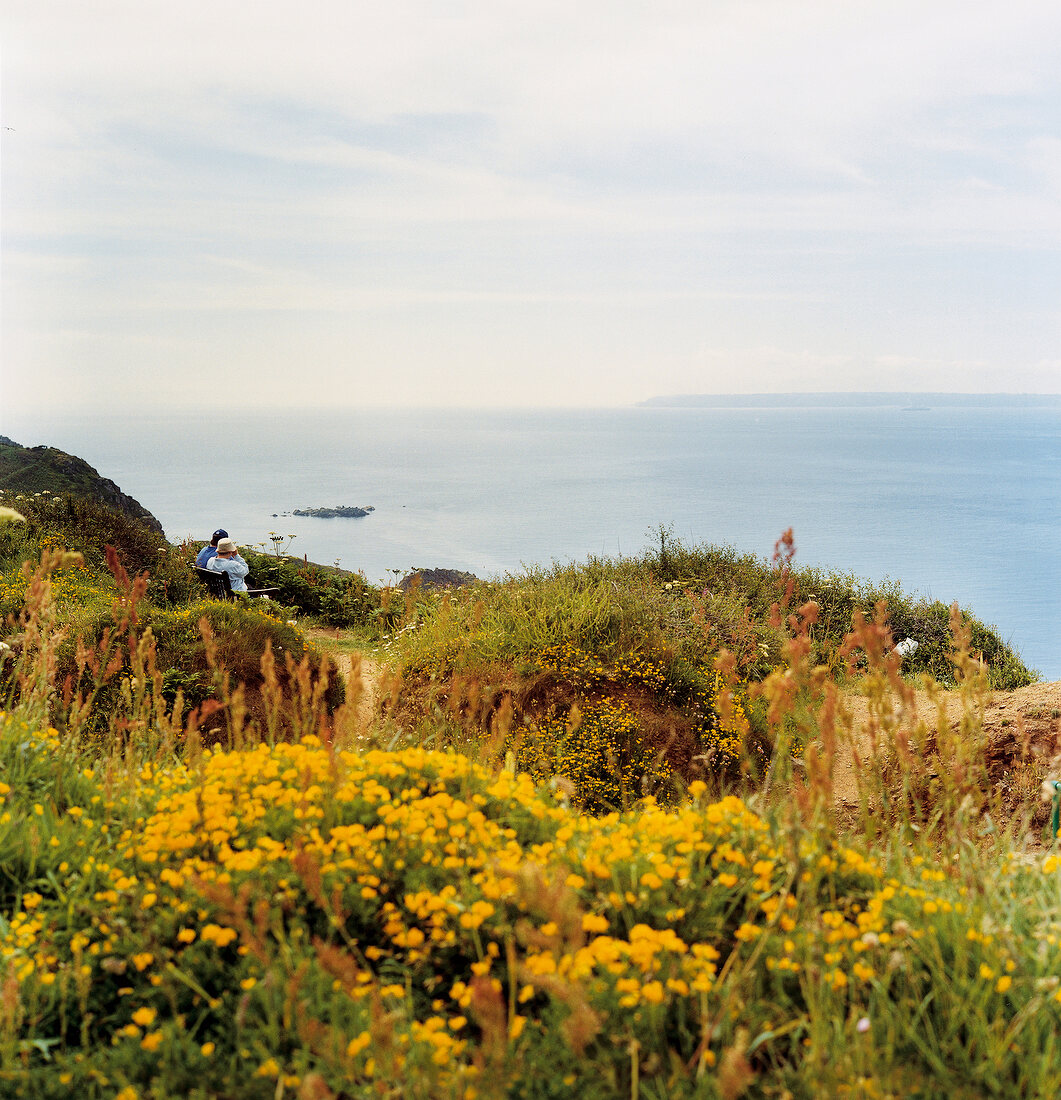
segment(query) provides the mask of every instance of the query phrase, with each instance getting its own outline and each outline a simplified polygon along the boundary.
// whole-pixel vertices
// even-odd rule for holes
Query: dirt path
[[[377,662],[363,655],[352,655],[344,653],[334,653],[330,656],[335,663],[346,684],[347,700],[356,699],[358,727],[363,730],[367,729],[378,712],[382,666]]]
[[[309,638],[334,663],[346,686],[346,699],[356,702],[357,726],[362,735],[368,730],[379,713],[385,665],[362,653],[351,653],[337,648],[335,635],[330,631],[315,629],[307,632]]]
[[[1010,692],[993,692],[986,699],[983,719],[990,746],[989,754],[1001,761],[1018,758],[1025,743],[1031,755],[1044,762],[1061,757],[1061,681],[1036,684]],[[838,748],[834,771],[834,795],[837,802],[853,804],[858,800],[855,754],[866,755],[871,751],[870,714],[867,699],[855,689],[844,694],[843,705],[851,713],[854,747],[846,738]],[[930,729],[937,728],[937,706],[923,690],[915,694],[916,715],[925,721]],[[960,693],[953,691],[944,693],[946,721],[951,728],[957,728],[963,715]]]

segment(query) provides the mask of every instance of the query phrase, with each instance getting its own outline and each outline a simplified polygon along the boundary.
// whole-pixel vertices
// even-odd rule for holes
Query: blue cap
[[[228,532],[223,529],[218,529],[213,533],[211,541],[212,543],[216,544],[219,539],[228,537]]]

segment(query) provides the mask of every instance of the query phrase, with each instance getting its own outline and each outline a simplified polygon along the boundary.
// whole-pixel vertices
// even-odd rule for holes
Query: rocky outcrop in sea
[[[333,508],[325,507],[298,509],[280,514],[285,516],[289,515],[306,517],[323,518],[363,518],[375,510],[373,506],[362,507],[352,506],[337,506]]]

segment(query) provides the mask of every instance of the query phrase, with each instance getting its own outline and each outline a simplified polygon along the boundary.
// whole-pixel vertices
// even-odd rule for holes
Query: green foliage
[[[656,791],[668,766],[681,782],[707,776],[714,783],[745,783],[763,775],[774,742],[761,705],[748,701],[746,687],[787,666],[786,639],[803,604],[817,606],[802,628],[812,664],[823,665],[836,680],[867,665],[865,654],[846,644],[858,615],[871,620],[882,608],[894,642],[912,636],[920,646],[902,665],[907,676],[927,672],[942,684],[954,684],[954,644],[950,612],[940,604],[910,599],[890,580],[874,586],[846,574],[769,563],[726,547],[686,547],[662,531],[659,552],[621,561],[593,558],[582,564],[530,570],[495,584],[479,584],[443,593],[415,591],[406,594],[402,624],[385,643],[409,689],[428,682],[435,687],[421,697],[431,701],[448,686],[490,670],[491,692],[512,698],[511,735],[523,738],[519,761],[540,778],[567,776],[578,804],[599,808],[625,805],[632,792]],[[1031,681],[1033,675],[991,629],[961,613],[992,686],[1008,689]],[[671,747],[664,752],[665,738],[632,739],[628,718],[600,709],[606,696],[638,709],[638,738],[651,712],[674,732]],[[733,655],[734,689],[719,681],[715,667],[724,652]],[[787,744],[802,752],[806,736],[792,723],[781,730]],[[482,710],[463,712],[487,732]],[[415,691],[408,692],[405,715],[413,719]],[[632,674],[648,666],[657,670],[653,679]],[[431,719],[433,703],[427,703],[420,716]]]
[[[0,1006],[0,1090],[15,1095],[111,1100],[182,1095],[198,1100],[286,1095],[432,1099],[479,1094],[526,1097],[881,1096],[1046,1096],[1058,1087],[1057,857],[1014,859],[1010,842],[959,845],[943,866],[933,844],[885,835],[872,844],[801,817],[782,802],[758,811],[734,798],[709,803],[702,788],[669,812],[648,801],[623,814],[584,818],[507,770],[492,774],[451,753],[355,753],[306,737],[300,743],[209,754],[189,769],[160,754],[133,767],[59,752],[58,738],[15,715],[0,719],[0,973],[9,999]]]
[[[893,635],[897,639],[909,637],[918,641],[918,650],[903,663],[908,671],[926,673],[941,683],[953,684],[953,644],[950,609],[938,601],[906,602],[894,592],[884,594]],[[1001,639],[996,630],[980,622],[967,611],[961,611],[962,622],[971,632],[971,647],[983,663],[992,686],[998,690],[1014,690],[1039,680],[1038,673],[1026,667],[1015,650]]]
[[[69,519],[68,506],[74,505],[74,516],[100,522],[97,512],[70,500],[43,504],[33,524],[19,524],[21,543],[7,543],[15,561],[34,548],[32,539],[39,539],[40,564],[9,567],[0,578],[0,606],[19,646],[0,661],[0,686],[10,703],[31,703],[60,730],[94,736],[106,743],[124,744],[134,727],[141,730],[162,724],[173,741],[196,736],[196,724],[210,712],[222,712],[210,723],[211,737],[243,737],[249,728],[273,738],[291,732],[278,715],[278,701],[319,682],[320,690],[311,706],[333,711],[343,701],[343,684],[336,675],[324,680],[322,660],[277,602],[196,600],[174,607],[146,572],[132,580],[123,566],[120,549],[105,546],[106,572],[95,564],[95,557],[54,547],[75,545],[69,523],[56,534],[56,520]],[[132,726],[115,716],[131,708],[138,715]],[[123,542],[127,553],[138,544],[132,538]],[[175,551],[171,559],[190,574]]]
[[[551,569],[533,569],[497,584],[482,583],[447,591],[423,593],[408,607],[403,635],[391,641],[408,669],[443,674],[501,662],[518,663],[534,662],[554,646],[572,644],[605,661],[632,652],[650,652],[660,636],[659,614],[664,604],[655,585],[644,577],[619,577],[601,562],[592,559],[586,566],[555,566]]]
[[[709,663],[723,648],[735,654],[742,677],[759,681],[780,663],[784,632],[771,613],[775,603],[793,610],[813,600],[820,610],[811,636],[816,661],[841,673],[840,653],[857,611],[871,619],[880,600],[886,605],[894,643],[910,636],[919,647],[903,664],[907,674],[929,673],[942,683],[953,683],[948,607],[908,596],[889,579],[874,585],[846,573],[791,567],[783,570],[762,559],[720,546],[689,547],[666,538],[663,565],[656,554],[617,560],[592,558],[582,564],[532,569],[494,585],[481,584],[443,595],[423,593],[406,619],[400,648],[405,665],[442,674],[500,661],[520,662],[568,640],[609,661],[632,652],[664,652],[690,663]],[[1038,678],[992,628],[962,611],[994,687],[1007,691]]]
[[[275,617],[276,607],[267,601],[221,601],[206,599],[177,610],[155,609],[144,614],[141,625],[151,628],[157,643],[157,660],[167,679],[167,691],[174,694],[178,686],[183,688],[186,703],[197,705],[214,694],[218,669],[223,669],[233,682],[258,691],[265,681],[261,661],[264,653],[270,652],[282,681],[287,679],[286,667],[289,656],[296,664],[308,658],[310,670],[316,675],[320,667],[320,657],[311,648],[298,626]],[[334,709],[343,698],[341,681],[333,676],[328,693],[329,706]]]
[[[281,590],[274,599],[303,613],[312,616],[324,624],[336,627],[359,627],[370,623],[379,612],[379,594],[360,574],[313,564],[289,556],[260,553],[248,550],[243,553],[257,587],[276,587]]]
[[[17,576],[24,562],[39,560],[42,550],[61,548],[81,554],[88,572],[106,584],[109,576],[106,547],[112,547],[125,571],[134,576],[146,571],[152,577],[149,594],[153,601],[173,606],[185,602],[200,588],[187,566],[185,552],[167,542],[161,533],[139,520],[96,501],[71,496],[42,494],[18,500],[18,507],[27,522],[0,526],[0,568],[7,577]]]
[[[760,659],[709,661],[720,641],[710,598],[628,564],[599,563],[459,595],[411,593],[400,609],[415,675],[441,685],[482,670],[484,653],[523,679],[525,714],[540,702],[538,727],[491,725],[543,780],[567,774],[595,812],[626,804],[624,813],[584,814],[561,782],[550,792],[509,766],[477,766],[455,752],[363,752],[321,702],[307,663],[292,667],[303,643],[272,605],[202,601],[182,609],[150,603],[147,580],[127,577],[112,553],[109,591],[88,564],[52,549],[25,580],[20,648],[0,660],[19,693],[0,720],[0,1095],[97,1100],[368,1097],[384,1100],[440,1100],[461,1097],[578,1097],[1049,1096],[1061,1086],[1057,851],[1035,852],[1025,842],[1029,807],[1004,805],[987,769],[981,635],[956,613],[949,624],[963,714],[932,727],[916,714],[891,643],[886,599],[871,623],[858,613],[845,656],[863,654],[872,751],[853,763],[859,806],[838,816],[832,786],[838,752],[867,744],[844,718],[837,682],[817,665],[831,610],[810,609],[760,634],[778,660],[748,702],[740,674]],[[769,773],[747,799],[710,800],[700,781],[668,807],[635,796],[660,783],[658,722],[688,721],[702,747],[755,774],[760,767],[742,721],[754,704],[776,748]],[[264,729],[292,735],[203,751],[159,698],[193,684],[200,659],[216,683],[213,701],[237,730],[243,690],[225,682],[252,670],[254,648],[263,647]],[[83,637],[73,661],[84,681],[64,689],[65,632],[76,624]],[[760,637],[751,613],[724,624],[737,638]],[[277,681],[281,658],[293,682],[285,695]],[[790,756],[796,736],[804,756],[798,773]]]
[[[871,583],[848,573],[767,561],[722,545],[688,547],[670,537],[661,537],[661,549],[636,559],[636,568],[657,572],[664,583],[703,600],[703,618],[725,647],[734,651],[751,678],[760,680],[780,657],[780,635],[767,629],[773,604],[778,603],[793,610],[813,600],[818,606],[818,618],[811,636],[816,661],[837,668],[837,654],[852,626],[855,611],[871,619],[879,602],[885,604],[894,643],[910,637],[919,643],[916,651],[904,660],[904,672],[913,675],[925,672],[944,684],[953,684],[952,646],[948,608],[942,603],[909,596],[892,580]],[[1023,665],[1017,652],[999,636],[996,629],[980,622],[969,611],[962,611],[963,620],[974,633],[974,649],[981,655],[993,687],[1008,691],[1035,681],[1039,674]]]
[[[18,905],[29,883],[54,880],[65,860],[84,858],[69,828],[81,811],[69,815],[70,808],[90,804],[99,791],[93,768],[96,759],[75,743],[62,741],[54,731],[41,731],[22,714],[7,717],[0,739],[0,776],[6,789],[5,813],[0,814],[0,909]],[[54,837],[58,842],[43,842],[45,836]]]

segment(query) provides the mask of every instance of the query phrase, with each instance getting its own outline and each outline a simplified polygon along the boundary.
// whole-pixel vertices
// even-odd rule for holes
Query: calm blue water
[[[799,562],[843,570],[872,580],[895,579],[909,592],[965,606],[1000,630],[1048,679],[1061,679],[1061,596],[1058,537],[1061,532],[1061,410],[938,408],[923,412],[880,407],[787,409],[625,409],[570,411],[365,411],[312,414],[26,419],[5,415],[0,431],[26,446],[47,443],[83,457],[159,517],[170,539],[203,541],[220,525],[242,544],[267,543],[269,531],[295,536],[291,552],[363,572],[374,582],[413,567],[458,567],[488,578],[534,563],[636,554],[652,543],[651,531],[663,523],[684,541],[724,543],[767,557],[783,529],[794,527]],[[272,516],[296,507],[374,505],[372,516],[354,521]]]

